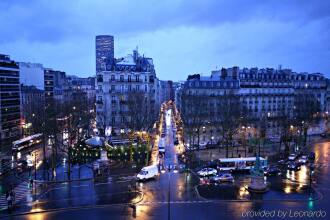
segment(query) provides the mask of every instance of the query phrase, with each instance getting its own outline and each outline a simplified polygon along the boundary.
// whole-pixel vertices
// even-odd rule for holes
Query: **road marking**
[[[14,188],[15,198],[14,204],[16,204],[23,200],[24,199],[26,199],[31,193],[30,188],[29,190],[28,183],[26,182],[22,182],[22,183],[18,185],[18,186]],[[7,208],[7,203],[6,196],[5,194],[0,197],[0,209]]]
[[[167,203],[174,204],[186,204],[203,203],[210,203],[214,201],[208,200],[188,200],[186,201],[182,200],[180,201],[169,201],[171,202],[165,201],[151,201],[141,202],[136,205],[143,205],[160,204],[169,204]]]

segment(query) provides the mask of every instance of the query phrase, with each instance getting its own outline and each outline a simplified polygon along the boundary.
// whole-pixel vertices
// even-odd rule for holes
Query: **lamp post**
[[[37,156],[38,156],[35,152],[34,154],[34,178],[36,181],[37,177],[37,165],[36,167],[37,163]]]
[[[309,169],[310,167],[309,178],[309,185],[310,195],[312,192],[312,177],[314,170],[314,165],[311,163],[310,162]]]
[[[170,180],[171,178],[171,167],[172,166],[168,165],[168,220],[172,219],[170,217],[171,213],[170,215],[170,198],[171,192],[170,194],[171,188]]]

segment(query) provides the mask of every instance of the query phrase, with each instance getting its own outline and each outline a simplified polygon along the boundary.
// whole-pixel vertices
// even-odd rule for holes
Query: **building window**
[[[139,91],[140,90],[140,86],[138,85],[136,85],[136,91]]]
[[[115,117],[112,117],[112,124],[115,124],[116,122]]]
[[[148,90],[148,88],[146,84],[145,86],[145,92],[149,91]]]
[[[115,81],[115,75],[111,75],[111,81]]]
[[[139,82],[140,81],[139,76],[140,75],[136,75],[136,82]]]
[[[131,82],[131,75],[128,75],[128,82]]]
[[[128,91],[131,91],[132,90],[132,86],[130,85],[128,85]]]
[[[120,81],[123,82],[124,80],[124,75],[120,75]]]
[[[111,85],[111,92],[115,92],[115,88],[116,90],[115,86],[116,85]]]

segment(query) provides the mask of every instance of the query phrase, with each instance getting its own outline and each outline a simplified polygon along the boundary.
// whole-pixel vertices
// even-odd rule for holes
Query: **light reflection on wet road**
[[[255,202],[210,202],[201,200],[197,197],[193,188],[195,178],[192,174],[176,173],[171,173],[171,219],[242,219],[242,213],[253,210],[296,210],[301,211],[322,209],[329,212],[330,196],[330,180],[329,167],[330,163],[329,158],[330,146],[330,142],[324,142],[313,146],[316,156],[316,162],[314,178],[315,179],[314,186],[322,195],[321,200],[311,201],[297,201]],[[159,179],[155,181],[148,181],[140,184],[139,187],[145,194],[143,201],[137,206],[135,215],[132,213],[132,209],[126,206],[110,206],[90,209],[70,210],[58,212],[21,216],[16,219],[84,219],[88,218],[99,219],[108,219],[110,215],[112,219],[131,219],[135,217],[137,219],[167,219],[168,174],[166,173],[160,175]],[[284,174],[290,182],[284,190],[287,194],[303,185],[308,184],[308,170],[303,165],[301,170],[297,172],[293,172],[289,171]],[[170,129],[167,137],[170,144],[174,140]],[[246,196],[246,191],[239,188],[239,193],[242,197]],[[168,159],[172,161],[173,157],[169,156],[165,158],[165,164]],[[170,147],[166,152],[168,153],[172,152]],[[297,182],[297,184],[291,184],[291,182]]]

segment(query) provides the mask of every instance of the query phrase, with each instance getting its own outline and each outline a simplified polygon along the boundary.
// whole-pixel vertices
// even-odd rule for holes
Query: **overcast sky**
[[[76,0],[72,1],[64,0],[49,1],[45,0],[1,0],[0,11],[0,53],[8,54],[17,61],[34,62],[42,63],[46,67],[62,70],[68,73],[83,76],[91,76],[95,74],[95,35],[104,34],[115,35],[115,57],[125,56],[138,46],[139,52],[153,58],[158,77],[162,79],[185,80],[188,74],[198,73],[209,74],[211,70],[223,67],[230,67],[236,65],[242,67],[272,67],[277,68],[279,64],[299,72],[320,72],[330,77],[330,0],[273,0],[138,0]]]

